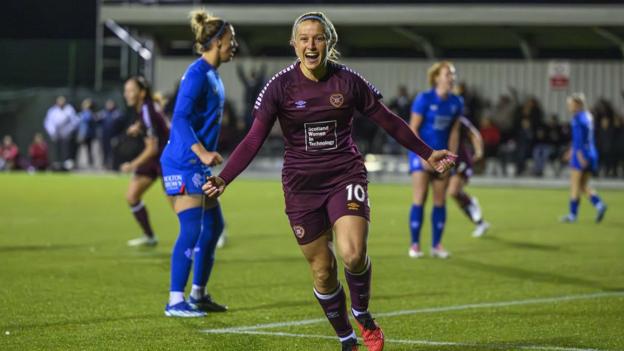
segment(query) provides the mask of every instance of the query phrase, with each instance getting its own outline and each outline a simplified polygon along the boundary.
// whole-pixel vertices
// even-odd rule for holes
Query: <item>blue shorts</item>
[[[426,171],[423,164],[426,161],[424,161],[415,153],[411,151],[408,151],[409,173]]]
[[[192,195],[198,195],[203,194],[202,187],[205,183],[207,178],[212,175],[210,167],[200,164],[194,165],[190,167],[185,167],[184,169],[163,163],[161,163],[164,187],[167,195],[172,196],[187,194]]]
[[[574,154],[573,154],[570,160],[569,164],[572,169],[584,172],[589,172],[593,174],[597,174],[598,170],[598,158],[596,157],[592,157],[586,158],[587,163],[586,167],[582,167],[576,155]]]

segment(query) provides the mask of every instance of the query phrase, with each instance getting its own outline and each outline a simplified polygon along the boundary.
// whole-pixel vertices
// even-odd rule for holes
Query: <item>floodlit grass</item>
[[[226,248],[219,250],[209,289],[216,301],[229,304],[230,312],[189,320],[167,318],[162,314],[168,295],[170,252],[177,233],[177,221],[158,185],[151,189],[145,200],[161,245],[154,249],[131,249],[125,243],[140,233],[123,198],[128,178],[112,176],[38,175],[13,174],[0,176],[0,350],[66,350],[70,349],[159,350],[339,350],[337,340],[314,337],[334,335],[327,322],[262,329],[256,331],[304,334],[311,337],[207,333],[203,330],[324,318],[311,290],[311,277],[285,217],[280,182],[240,180],[231,185],[222,200],[229,238]],[[411,259],[407,256],[409,237],[407,221],[411,195],[408,185],[370,184],[369,189],[373,209],[369,249],[374,267],[372,311],[378,313],[600,293],[616,293],[566,301],[550,301],[516,305],[484,306],[447,311],[435,310],[378,318],[389,340],[385,350],[477,350],[506,349],[557,350],[554,347],[607,350],[624,350],[624,192],[603,190],[602,194],[610,208],[603,223],[593,223],[594,209],[583,200],[578,224],[560,224],[556,219],[567,211],[567,191],[560,190],[469,188],[480,200],[487,220],[493,224],[490,233],[480,240],[469,237],[473,227],[454,204],[450,203],[444,243],[454,256],[449,260]],[[430,213],[427,209],[423,236],[423,247],[430,242]],[[455,345],[436,345],[423,342],[451,342]]]

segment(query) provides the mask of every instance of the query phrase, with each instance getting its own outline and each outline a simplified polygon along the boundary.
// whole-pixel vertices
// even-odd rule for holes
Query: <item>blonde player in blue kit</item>
[[[171,260],[171,281],[169,301],[165,309],[165,315],[173,317],[203,317],[208,312],[222,312],[227,310],[226,306],[215,303],[206,291],[206,287],[214,262],[215,247],[224,226],[224,221],[218,201],[204,197],[201,187],[211,174],[210,167],[220,164],[224,159],[216,151],[225,99],[225,91],[217,70],[220,64],[231,61],[237,47],[234,29],[227,21],[213,16],[202,10],[191,11],[191,26],[195,35],[196,49],[202,56],[189,66],[181,81],[173,115],[170,138],[161,158],[162,170],[166,193],[173,198],[173,205],[180,224],[180,232],[174,247]],[[190,271],[193,265],[193,285],[187,302],[184,293]]]
[[[593,117],[586,107],[585,96],[581,93],[576,93],[567,98],[567,103],[568,109],[573,115],[571,122],[572,140],[571,150],[569,154],[570,160],[570,192],[569,213],[562,218],[561,221],[571,223],[577,220],[579,200],[581,192],[588,196],[591,202],[596,209],[596,222],[602,221],[607,208],[595,190],[588,185],[591,175],[597,173],[598,167],[598,154],[594,142],[594,136]]]
[[[457,155],[459,145],[460,127],[459,119],[463,110],[463,99],[451,92],[455,81],[455,68],[449,61],[441,61],[431,66],[428,71],[428,78],[431,89],[420,93],[413,102],[410,126],[415,134],[434,149],[447,149]],[[413,201],[409,218],[411,238],[411,245],[408,253],[411,258],[419,258],[423,256],[420,245],[420,233],[423,221],[423,210],[430,182],[433,192],[432,233],[431,257],[447,259],[450,255],[442,246],[441,241],[446,220],[446,193],[449,182],[449,174],[436,174],[431,167],[413,152],[409,152],[409,171],[412,175],[413,187]]]

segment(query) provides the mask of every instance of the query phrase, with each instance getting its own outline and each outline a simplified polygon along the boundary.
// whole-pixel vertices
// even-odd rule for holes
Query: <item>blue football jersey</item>
[[[418,130],[421,139],[434,149],[447,149],[451,129],[455,121],[461,116],[463,109],[463,99],[457,95],[449,94],[445,100],[438,96],[434,89],[429,90],[421,93],[415,98],[411,108],[412,112],[420,114],[423,119]]]
[[[225,92],[223,83],[215,68],[200,57],[189,66],[181,80],[173,115],[169,142],[165,148],[161,160],[163,164],[169,164],[183,167],[200,163],[199,159],[191,149],[192,145],[199,142],[209,151],[216,151],[220,132],[225,98]]]
[[[585,157],[586,158],[593,158],[597,156],[597,153],[594,141],[594,134],[593,117],[589,111],[580,111],[575,114],[571,121],[572,139],[572,148],[573,154],[580,150]]]

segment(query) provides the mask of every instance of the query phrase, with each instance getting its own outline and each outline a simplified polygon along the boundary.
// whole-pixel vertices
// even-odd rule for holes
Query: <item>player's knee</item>
[[[449,187],[447,191],[447,196],[449,196],[456,199],[458,198],[460,193],[458,189],[454,187]]]
[[[133,192],[129,191],[126,194],[126,200],[128,204],[132,206],[135,205],[141,200],[139,196]]]
[[[331,290],[335,284],[335,277],[333,277],[331,265],[315,265],[312,269],[313,276],[315,284],[318,288],[322,288],[325,290]]]
[[[343,254],[343,261],[346,268],[348,270],[351,272],[359,272],[364,269],[364,267],[366,260],[366,252],[354,250]]]
[[[426,197],[426,192],[422,192],[416,191],[414,192],[413,193],[413,201],[416,203],[422,204],[424,201]]]

